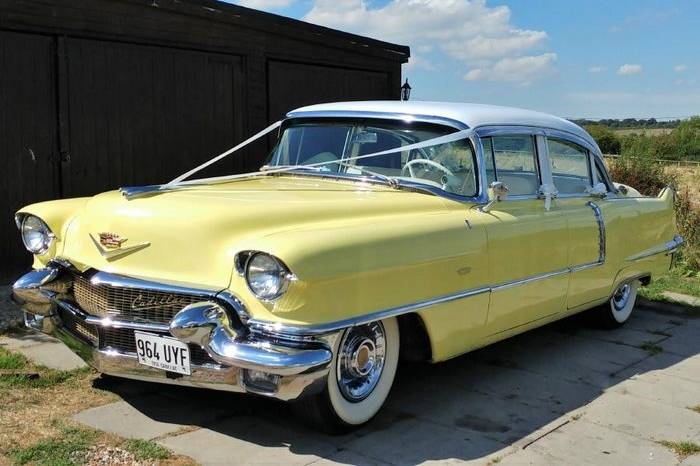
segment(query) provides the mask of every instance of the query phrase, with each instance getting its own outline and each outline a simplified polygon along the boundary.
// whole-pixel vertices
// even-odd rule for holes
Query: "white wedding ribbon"
[[[286,172],[296,170],[302,167],[312,168],[358,160],[390,154],[436,146],[467,138],[473,133],[471,129],[462,130],[420,142],[383,151],[337,160],[333,160],[296,166],[287,166],[276,168],[270,168],[259,171],[233,175],[205,178],[185,181],[186,178],[237,151],[279,127],[282,122],[277,122],[236,146],[178,177],[166,184],[160,186],[160,190],[167,190],[176,188],[180,186],[219,181],[224,181],[254,177],[260,175]]]
[[[271,125],[249,138],[239,144],[217,156],[202,164],[179,176],[163,186],[164,189],[171,188],[190,176],[196,173],[230,155],[280,127],[283,121],[278,121]]]

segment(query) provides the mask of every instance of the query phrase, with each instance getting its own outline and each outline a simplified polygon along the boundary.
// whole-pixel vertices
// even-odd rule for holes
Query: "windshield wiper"
[[[325,167],[319,166],[295,165],[265,165],[260,168],[261,172],[270,171],[282,170],[287,171],[300,170],[318,172],[323,172],[328,171]]]
[[[357,165],[353,165],[343,162],[336,162],[340,165],[349,168],[356,169],[362,173],[383,181],[391,187],[395,189],[400,189],[400,184],[398,180],[392,177],[372,171]]]

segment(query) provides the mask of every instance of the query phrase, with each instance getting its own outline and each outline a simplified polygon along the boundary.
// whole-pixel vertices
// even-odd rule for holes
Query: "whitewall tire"
[[[606,304],[602,305],[598,310],[599,320],[602,325],[609,328],[616,328],[622,326],[630,317],[634,308],[636,301],[638,289],[641,284],[638,280],[631,280],[619,284]]]
[[[298,411],[315,426],[329,433],[342,433],[362,425],[374,417],[382,407],[392,387],[398,363],[400,342],[399,327],[395,317],[347,329],[336,340],[333,359],[323,392],[315,396],[306,398],[295,404]]]

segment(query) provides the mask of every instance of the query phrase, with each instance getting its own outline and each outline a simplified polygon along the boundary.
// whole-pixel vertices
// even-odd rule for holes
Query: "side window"
[[[503,182],[509,188],[509,194],[514,196],[523,195],[536,195],[539,191],[540,182],[539,178],[534,136],[525,135],[495,136],[489,139],[492,153],[492,160],[488,161],[488,154],[484,153],[486,161],[487,180],[489,184],[494,180]],[[484,148],[485,152],[489,144],[485,144]],[[493,179],[489,171],[490,169],[493,174]]]
[[[486,174],[486,187],[489,188],[492,182],[496,181],[496,175],[494,163],[493,154],[492,141],[490,137],[481,139],[484,155],[484,159]]]
[[[571,142],[557,139],[549,139],[548,137],[547,141],[553,181],[560,194],[584,194],[592,185],[588,152],[587,150]]]
[[[607,180],[603,172],[603,168],[601,166],[599,161],[595,160],[596,179],[595,183],[601,183],[605,184],[609,192],[611,188],[608,184]]]

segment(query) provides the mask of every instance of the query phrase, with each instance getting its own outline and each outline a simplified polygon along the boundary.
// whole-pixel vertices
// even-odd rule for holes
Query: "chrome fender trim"
[[[301,374],[318,371],[327,368],[333,357],[332,352],[325,345],[305,348],[295,348],[287,346],[275,345],[265,340],[258,341],[238,334],[229,325],[225,310],[216,303],[208,301],[189,305],[176,314],[170,323],[170,333],[177,339],[202,346],[214,360],[222,364],[248,369],[261,371],[284,376]]]
[[[684,238],[676,233],[673,239],[663,244],[655,246],[651,248],[626,258],[625,262],[631,262],[647,258],[655,255],[662,254],[670,255],[676,252],[680,246],[682,246],[684,242]]]

